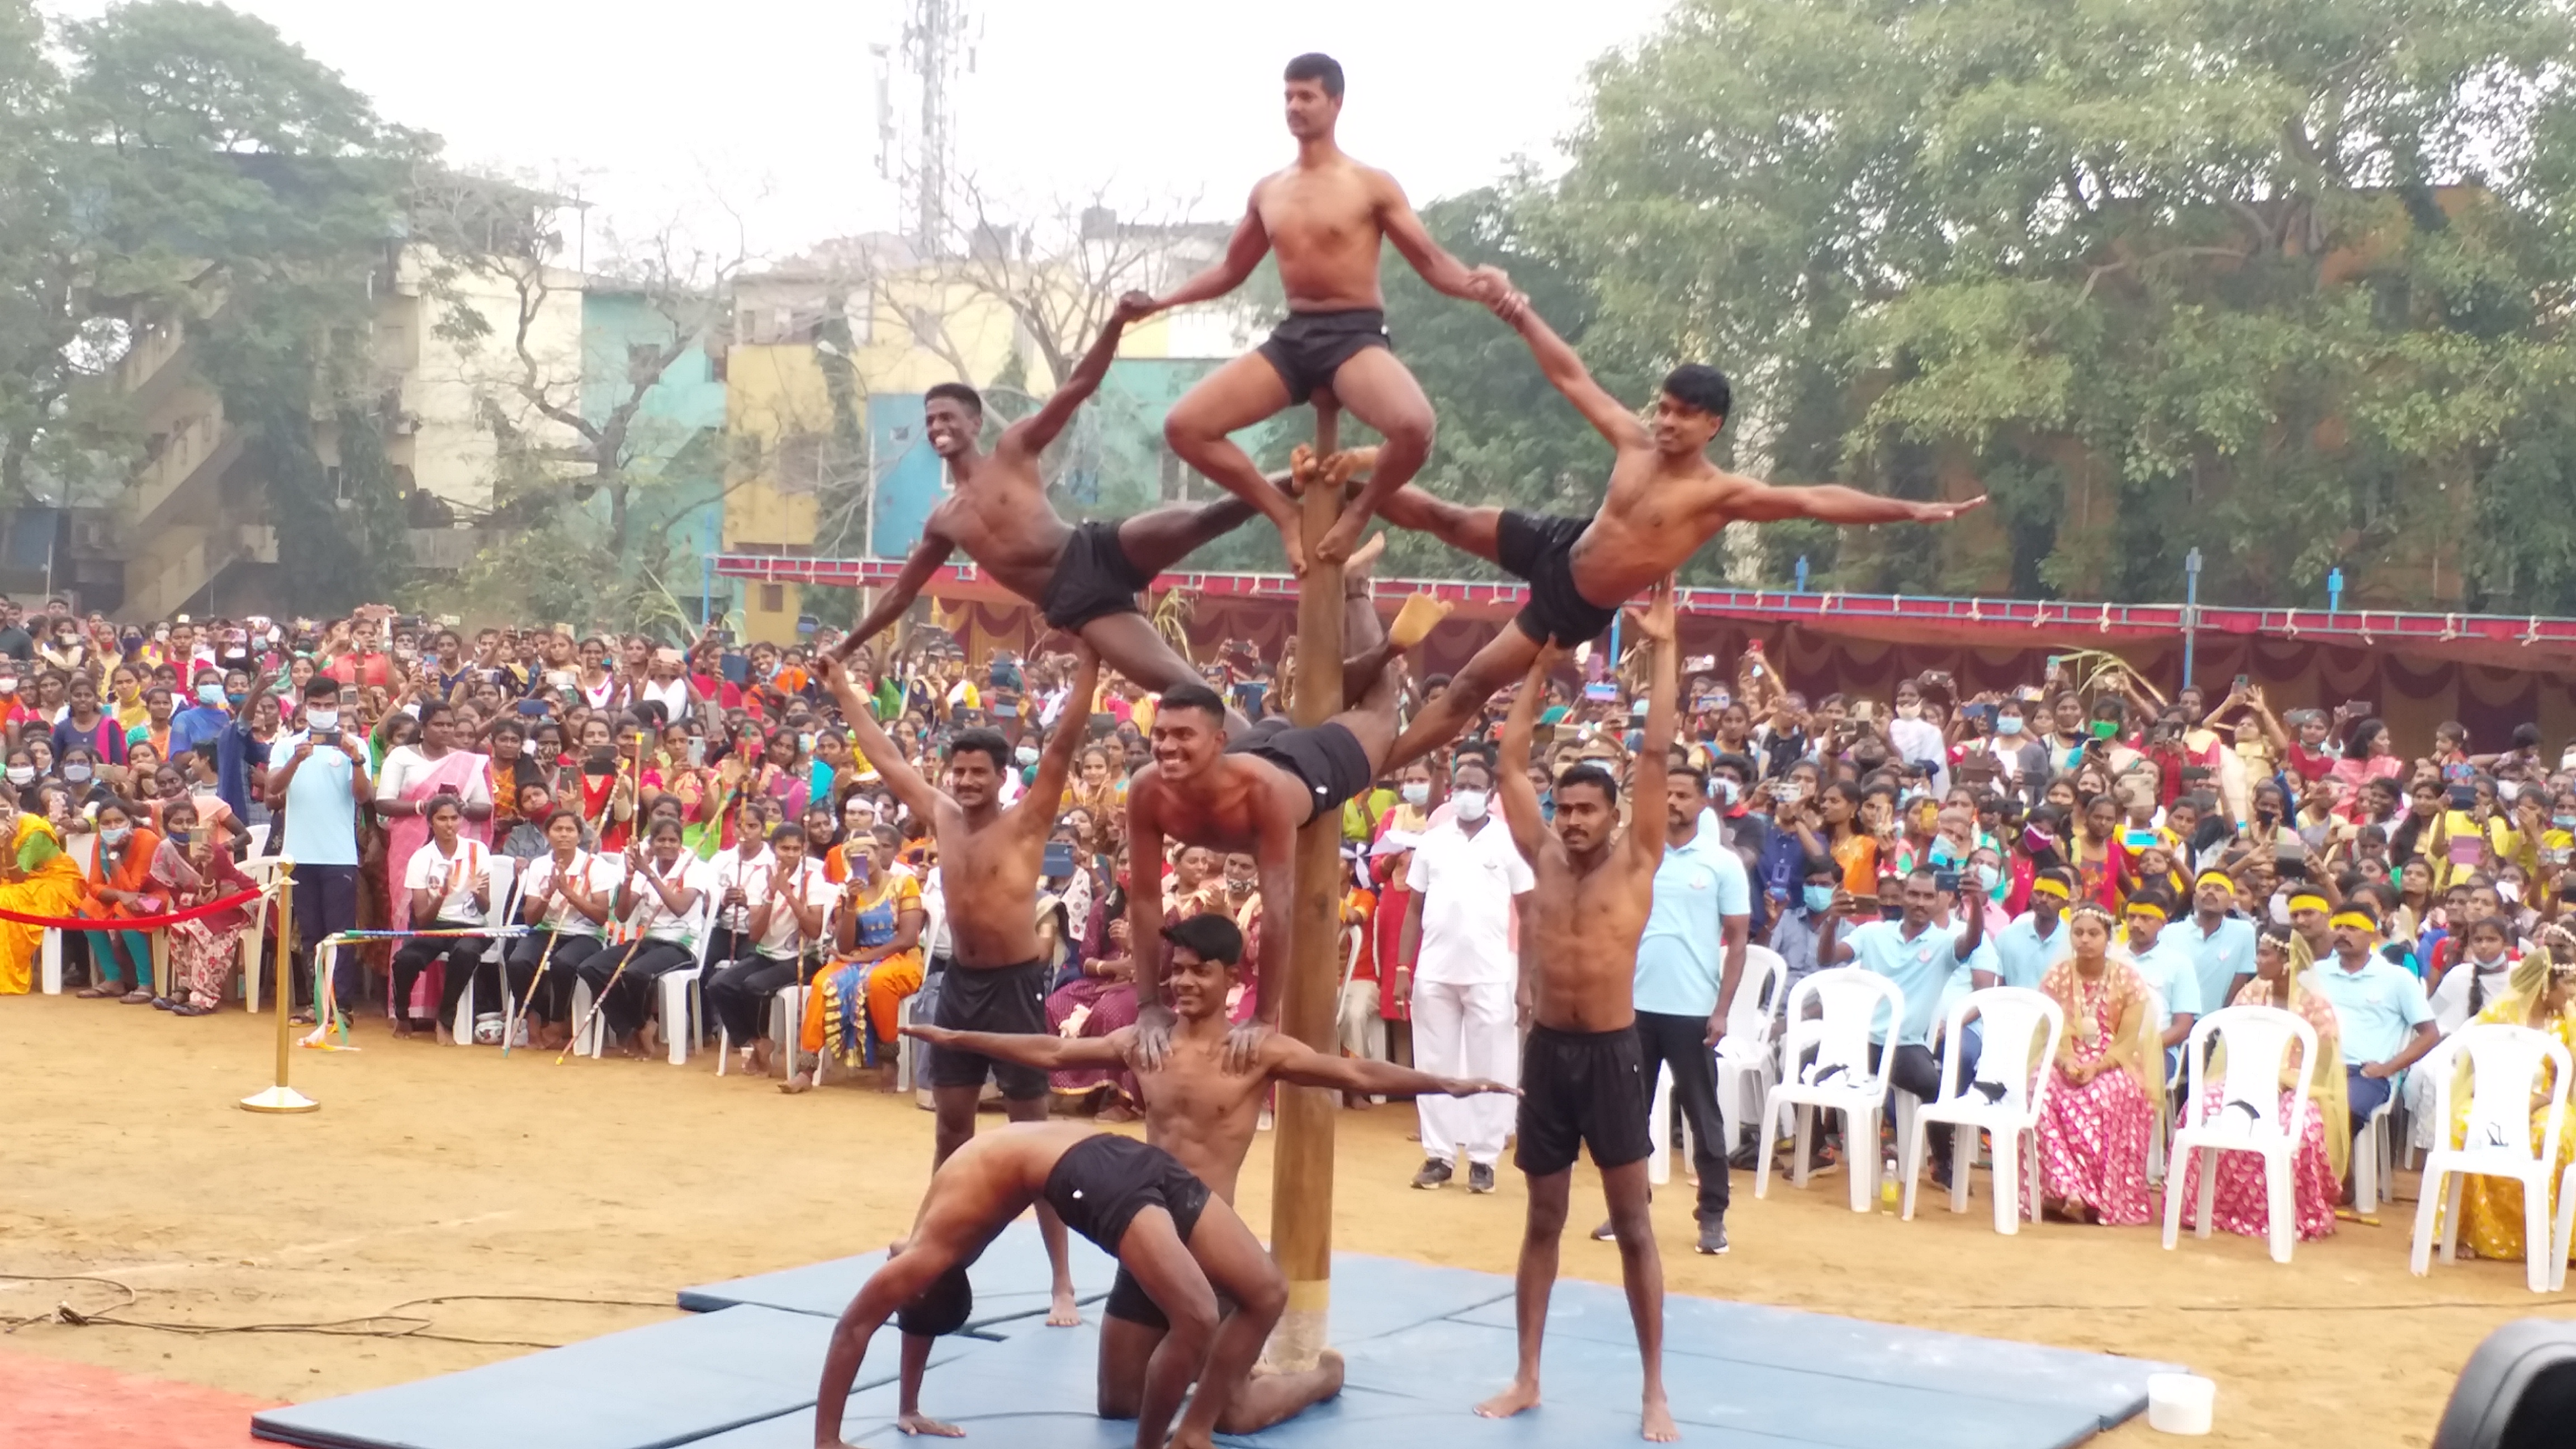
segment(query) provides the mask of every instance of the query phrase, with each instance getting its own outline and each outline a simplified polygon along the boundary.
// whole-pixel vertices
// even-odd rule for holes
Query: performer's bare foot
[[[756,1041],[745,1050],[746,1068],[753,1076],[766,1076],[770,1074],[774,1065],[771,1045],[765,1039]]]
[[[665,1046],[654,1023],[648,1020],[640,1026],[633,1038],[639,1055],[648,1059],[665,1054]]]
[[[1679,1438],[1678,1429],[1664,1398],[1659,1395],[1645,1400],[1643,1407],[1641,1432],[1643,1439],[1653,1442],[1676,1442]]]
[[[926,1415],[915,1412],[899,1416],[895,1427],[907,1437],[928,1435],[936,1437],[959,1438],[965,1437],[965,1432],[962,1428],[931,1418]]]
[[[1291,497],[1301,499],[1307,487],[1323,480],[1325,464],[1330,460],[1318,460],[1310,444],[1298,443],[1292,450],[1289,468],[1282,489]]]
[[[1068,1286],[1055,1289],[1052,1295],[1050,1310],[1046,1322],[1048,1327],[1079,1327],[1083,1320],[1072,1289]]]
[[[1393,651],[1403,653],[1417,646],[1436,626],[1453,612],[1454,605],[1424,591],[1409,596],[1388,629],[1387,641]]]
[[[788,1080],[780,1084],[778,1090],[785,1094],[800,1094],[813,1089],[814,1083],[804,1071],[800,1070],[791,1074]]]
[[[1538,1406],[1540,1402],[1539,1386],[1536,1382],[1516,1379],[1512,1385],[1503,1392],[1478,1404],[1474,1410],[1476,1416],[1496,1419],[1512,1417],[1524,1411]]]
[[[1365,593],[1375,564],[1382,555],[1386,546],[1386,535],[1382,530],[1355,549],[1344,562],[1344,579],[1346,592],[1356,596]]]
[[[1343,491],[1346,499],[1355,483],[1365,474],[1373,472],[1379,450],[1373,446],[1339,451],[1326,460],[1323,472],[1325,484]]]
[[[1365,511],[1345,507],[1330,530],[1314,547],[1315,561],[1328,564],[1344,562],[1351,557],[1373,515]]]

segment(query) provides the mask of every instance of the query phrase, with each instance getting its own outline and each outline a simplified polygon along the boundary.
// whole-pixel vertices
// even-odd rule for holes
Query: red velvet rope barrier
[[[0,909],[0,921],[52,929],[101,931],[110,930],[143,930],[179,923],[227,910],[257,900],[263,892],[256,888],[182,911],[151,916],[108,919],[45,917]]]

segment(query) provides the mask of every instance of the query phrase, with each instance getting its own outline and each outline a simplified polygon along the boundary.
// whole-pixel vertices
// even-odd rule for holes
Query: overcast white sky
[[[1304,0],[1268,5],[1186,0],[966,0],[974,68],[958,89],[960,166],[1024,201],[1112,184],[1123,197],[1197,197],[1200,216],[1232,216],[1255,178],[1290,154],[1280,119],[1278,72],[1290,54],[1321,48],[1343,61],[1352,87],[1341,133],[1347,150],[1395,172],[1417,202],[1489,182],[1522,153],[1556,166],[1556,142],[1573,121],[1589,61],[1650,31],[1669,0]],[[873,44],[896,41],[912,0],[233,0],[371,96],[388,119],[438,132],[453,158],[557,180],[575,175],[621,229],[641,234],[674,212],[721,215],[717,199],[745,215],[754,251],[776,256],[823,237],[902,225],[895,187],[878,177]],[[107,0],[40,0],[56,14],[95,15]]]

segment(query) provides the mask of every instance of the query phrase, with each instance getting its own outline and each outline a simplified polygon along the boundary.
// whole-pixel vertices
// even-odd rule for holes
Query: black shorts
[[[1228,741],[1225,753],[1249,755],[1272,763],[1298,779],[1307,790],[1311,809],[1307,820],[1337,807],[1371,787],[1376,775],[1362,745],[1347,727],[1332,721],[1310,728],[1299,728],[1276,716],[1254,722],[1242,737]]]
[[[1093,620],[1121,612],[1140,612],[1135,598],[1153,579],[1136,568],[1118,539],[1119,520],[1092,520],[1075,525],[1039,602],[1046,621],[1055,628],[1074,632]]]
[[[1068,1229],[1079,1233],[1114,1256],[1131,1221],[1146,1208],[1161,1207],[1169,1214],[1183,1243],[1188,1240],[1209,1199],[1209,1189],[1166,1151],[1134,1138],[1106,1132],[1078,1143],[1062,1156],[1047,1177],[1042,1196]]]
[[[1568,1170],[1576,1160],[1578,1144],[1588,1148],[1595,1167],[1607,1169],[1642,1160],[1649,1154],[1650,1080],[1645,1076],[1642,1047],[1634,1027],[1599,1033],[1569,1033],[1542,1026],[1531,1028],[1522,1057],[1515,1165],[1528,1175],[1544,1176]]]
[[[935,1025],[955,1030],[1007,1034],[1046,1034],[1049,1030],[1044,1004],[1050,971],[1042,960],[984,969],[955,964],[941,974],[932,1016]],[[1023,1101],[1044,1096],[1048,1082],[1042,1068],[998,1060],[976,1053],[941,1046],[932,1050],[922,1077],[931,1088],[983,1087],[989,1073],[1008,1100]]]
[[[1170,1326],[1167,1316],[1123,1263],[1117,1272],[1103,1308],[1103,1317],[1123,1320],[1158,1330],[1168,1330]],[[1220,1318],[1234,1311],[1238,1304],[1224,1293],[1218,1290],[1216,1298]]]
[[[1599,638],[1618,614],[1618,605],[1603,607],[1584,597],[1575,585],[1571,569],[1571,551],[1591,520],[1504,510],[1497,526],[1497,562],[1530,585],[1530,600],[1513,620],[1523,632],[1541,644],[1552,642],[1568,648]]]
[[[1292,312],[1256,350],[1273,366],[1288,390],[1292,405],[1308,402],[1316,391],[1329,387],[1341,366],[1353,355],[1373,347],[1392,348],[1384,327],[1384,310],[1371,308],[1324,312]]]

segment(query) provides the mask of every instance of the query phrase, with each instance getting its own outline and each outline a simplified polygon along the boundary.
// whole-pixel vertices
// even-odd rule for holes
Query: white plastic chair
[[[2568,1259],[2576,1243],[2576,1163],[2572,1163],[2560,1181],[2558,1192],[2558,1209],[2549,1268],[2549,1291],[2560,1292],[2565,1290]]]
[[[1903,992],[1893,981],[1856,966],[1819,971],[1802,980],[1790,995],[1782,1054],[1785,1077],[1766,1092],[1762,1122],[1775,1122],[1782,1106],[1796,1107],[1795,1153],[1790,1175],[1793,1187],[1806,1187],[1815,1114],[1818,1108],[1843,1113],[1846,1166],[1853,1212],[1874,1211],[1879,1167],[1878,1123],[1894,1056],[1893,1043],[1906,1019]],[[1870,1061],[1872,1022],[1885,1012],[1890,1045],[1875,1068]],[[1756,1198],[1767,1197],[1771,1152],[1757,1152]],[[1821,1006],[1821,1016],[1807,1020],[1804,1007],[1811,999]],[[1811,1048],[1815,1058],[1801,1060]]]
[[[2199,1152],[2195,1236],[2209,1237],[2219,1157],[2223,1152],[2253,1152],[2262,1158],[2266,1184],[2269,1252],[2275,1262],[2288,1263],[2296,1239],[2293,1167],[2313,1105],[2307,1086],[2320,1066],[2315,1029],[2298,1014],[2270,1006],[2233,1006],[2210,1013],[2196,1022],[2186,1044],[2186,1092],[2181,1127],[2174,1136],[2173,1158],[2177,1167],[2190,1153]],[[2219,1106],[2207,1105],[2202,1075],[2213,1035],[2225,1045],[2226,1071]],[[2184,1211],[2179,1173],[2167,1176],[2163,1247],[2175,1247]],[[2281,1080],[2292,1048],[2297,1048],[2297,1090],[2284,1117]]]
[[[63,963],[63,932],[57,928],[45,928],[40,949],[40,966],[43,994],[60,994],[62,987]],[[67,836],[63,842],[64,853],[74,860],[85,878],[93,876],[99,837],[92,830]],[[93,953],[92,985],[99,980],[99,970]]]
[[[704,1050],[704,1013],[700,991],[714,934],[709,924],[712,912],[704,898],[695,914],[695,965],[666,972],[658,979],[660,1028],[666,1044],[669,1065],[685,1066],[691,1050]]]
[[[488,855],[489,884],[485,901],[499,903],[498,910],[486,910],[485,925],[497,928],[513,923],[519,904],[516,893],[518,862],[514,857],[495,853]],[[448,1024],[450,1045],[473,1046],[473,1029],[478,1013],[473,977],[471,973],[458,994],[456,1011]],[[506,1006],[506,955],[512,939],[495,936],[484,953],[484,961],[493,964],[496,977],[504,982],[503,995]]]
[[[2380,1204],[2395,1203],[2395,1116],[2404,1094],[2405,1072],[2390,1079],[2390,1094],[2354,1134],[2350,1153],[2356,1201],[2366,1213]],[[2443,1130],[2444,1122],[2435,1123],[2436,1132]]]
[[[1745,963],[1728,1016],[1725,1034],[1715,1048],[1716,1092],[1724,1138],[1720,1155],[1731,1155],[1742,1142],[1749,1116],[1779,1077],[1779,1050],[1771,1031],[1788,971],[1785,960],[1767,946],[1749,945],[1745,949]]]
[[[1913,1111],[1902,1141],[1903,1217],[1914,1217],[1919,1172],[1926,1152],[1929,1123],[1940,1122],[1953,1126],[1950,1183],[1951,1211],[1966,1211],[1976,1134],[1981,1130],[1991,1135],[1996,1231],[2015,1235],[2021,1219],[2023,1178],[2035,1220],[2041,1189],[2037,1129],[2064,1026],[2062,1009],[2054,999],[2029,988],[1993,987],[1974,991],[1953,1005],[1947,1021],[1939,1096]],[[1959,1079],[1962,1040],[1971,1014],[1981,1022],[1982,1048],[1976,1076],[1964,1084]]]
[[[2161,1074],[2165,1071],[2165,1049],[2162,1044],[2164,998],[2161,991],[2140,977],[2145,1006],[2142,1015],[2142,1059],[2148,1070]],[[2167,1145],[2175,1114],[2168,1095],[2165,1112],[2151,1114],[2147,1176],[2151,1184],[2162,1183],[2168,1175]]]
[[[2462,1178],[2472,1175],[2512,1178],[2521,1184],[2524,1198],[2527,1283],[2532,1292],[2545,1292],[2563,1281],[2565,1255],[2549,1217],[2547,1196],[2570,1093],[2571,1056],[2565,1046],[2546,1034],[2517,1024],[2473,1022],[2454,1032],[2417,1067],[2433,1073],[2437,1143],[2424,1165],[2410,1267],[2416,1276],[2428,1275],[2438,1212],[2441,1261],[2452,1263],[2459,1230]],[[2449,1146],[2456,1060],[2464,1054],[2471,1063],[2471,1094],[2463,1146]],[[2536,1150],[2530,1132],[2531,1093],[2544,1066],[2552,1073],[2542,1135]],[[2556,1257],[2555,1271],[2542,1255]]]

